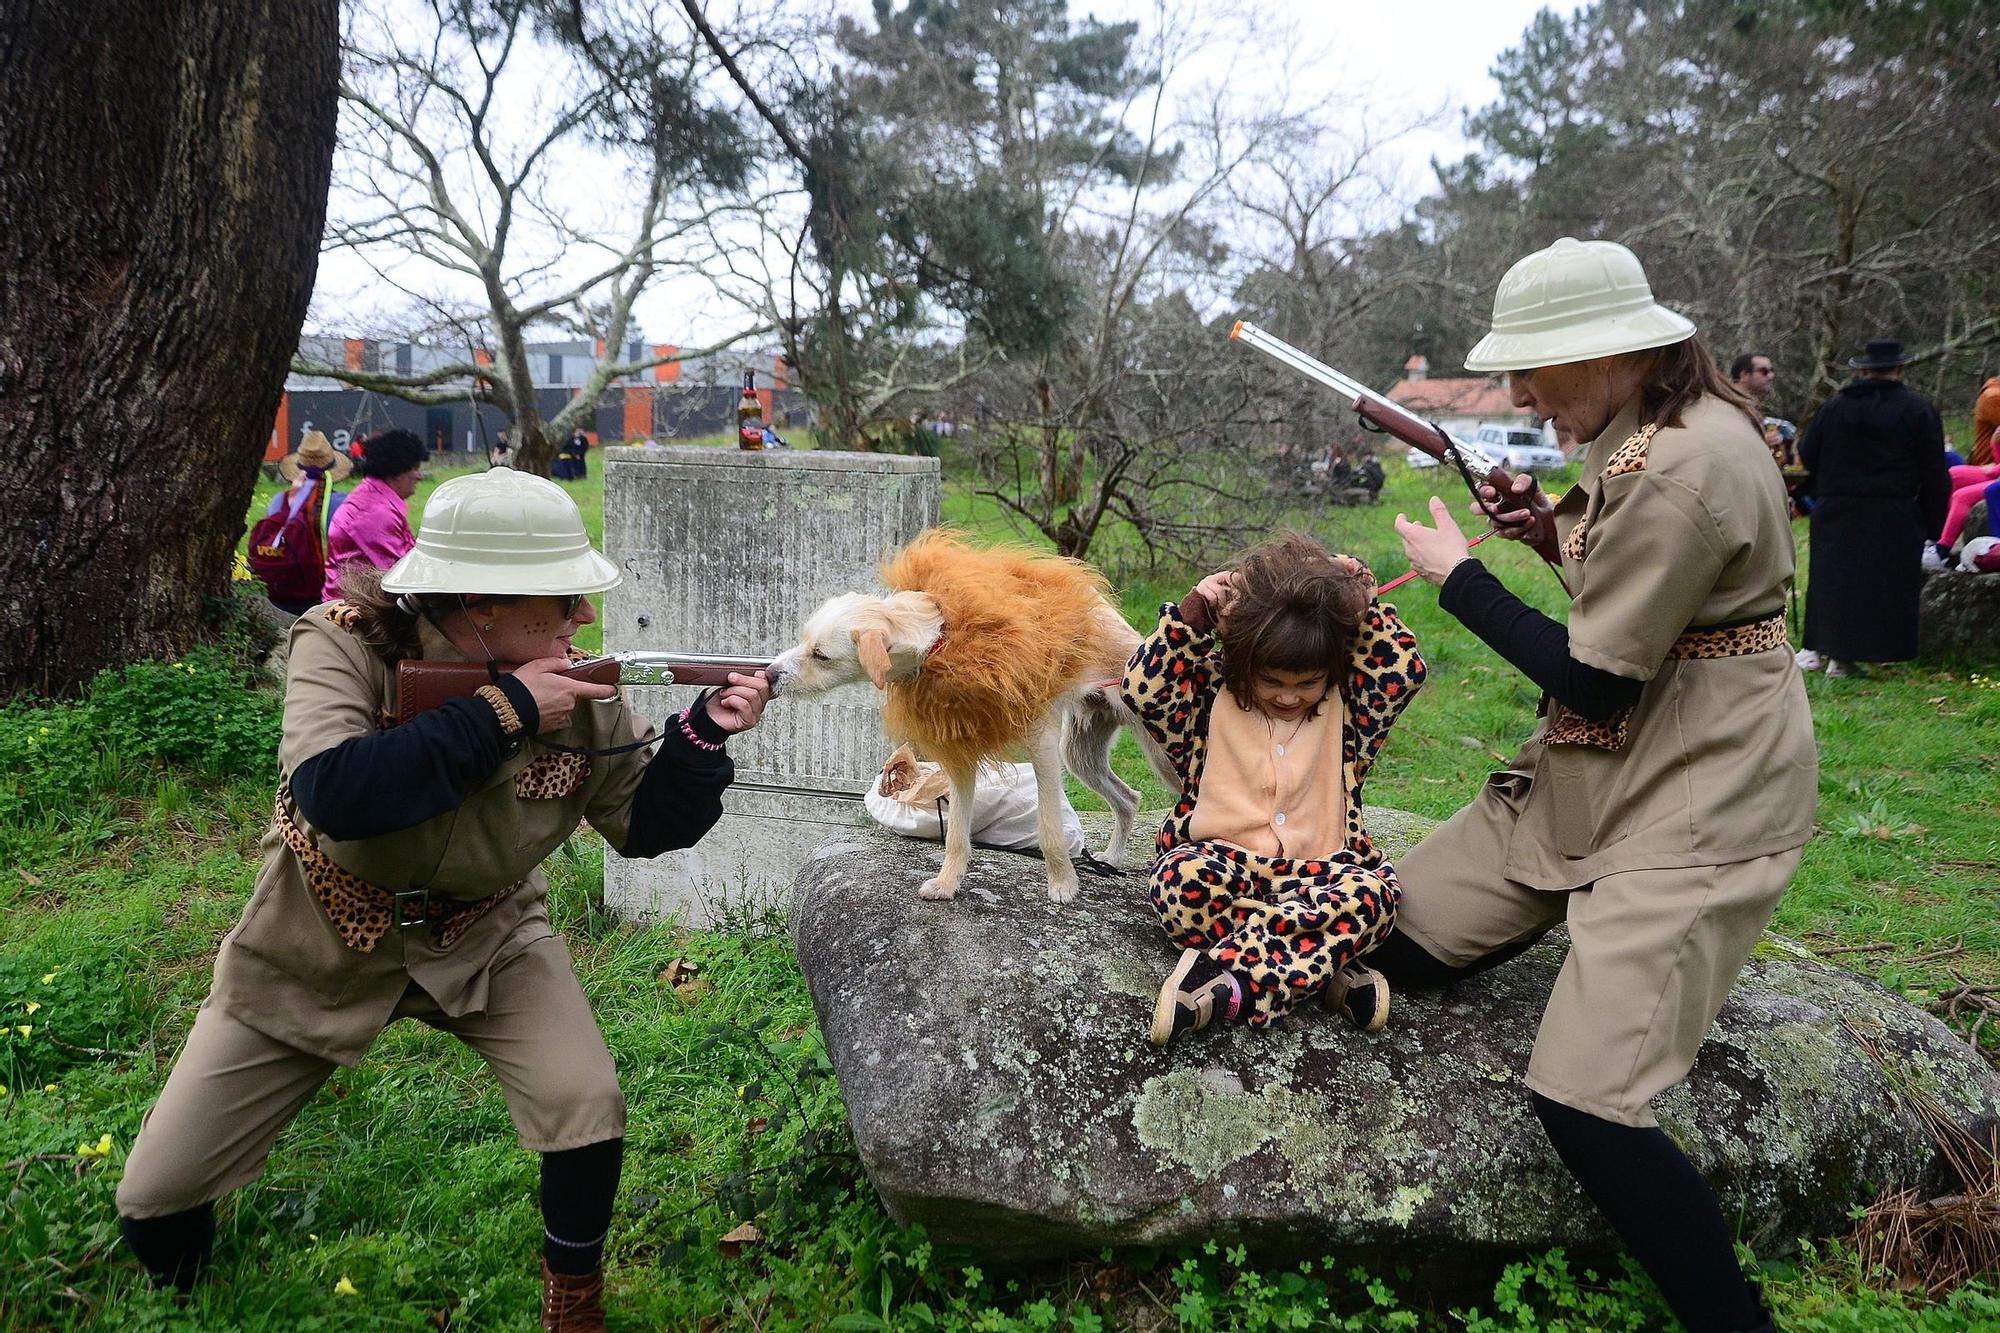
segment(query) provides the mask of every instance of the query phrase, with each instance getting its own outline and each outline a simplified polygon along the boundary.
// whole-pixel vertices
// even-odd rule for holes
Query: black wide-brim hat
[[[1917,358],[1904,355],[1898,339],[1872,339],[1867,341],[1863,355],[1848,359],[1848,367],[1861,370],[1886,369],[1911,364]]]

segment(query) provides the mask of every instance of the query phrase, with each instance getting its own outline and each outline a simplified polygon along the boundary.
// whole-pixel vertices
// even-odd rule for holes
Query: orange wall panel
[[[654,377],[657,382],[672,383],[679,379],[682,367],[680,361],[676,360],[662,363],[654,368]],[[652,355],[657,358],[677,355],[680,349],[674,345],[653,345]]]
[[[624,390],[622,426],[625,440],[632,442],[642,441],[650,436],[652,431],[652,403],[653,391],[648,387],[627,386]]]
[[[290,437],[289,416],[289,393],[281,393],[272,431],[264,455],[265,461],[274,461],[287,455]]]

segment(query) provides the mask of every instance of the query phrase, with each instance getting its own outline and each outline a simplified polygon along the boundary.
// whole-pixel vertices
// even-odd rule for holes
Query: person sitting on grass
[[[1164,605],[1158,628],[1134,654],[1122,684],[1122,695],[1180,774],[1183,793],[1159,835],[1149,894],[1169,938],[1183,949],[1156,1002],[1151,1039],[1156,1046],[1215,1021],[1264,1027],[1316,994],[1364,1031],[1380,1030],[1389,1014],[1389,988],[1379,973],[1356,963],[1392,926],[1398,892],[1394,870],[1372,846],[1363,824],[1361,784],[1392,723],[1426,677],[1415,640],[1390,607],[1373,600],[1373,576],[1358,559],[1331,555],[1309,537],[1287,532],[1249,552],[1236,570],[1209,574],[1177,605]]]

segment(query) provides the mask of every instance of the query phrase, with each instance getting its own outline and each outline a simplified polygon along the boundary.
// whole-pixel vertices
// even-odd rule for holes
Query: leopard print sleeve
[[[1121,695],[1150,737],[1161,746],[1184,785],[1196,764],[1217,682],[1213,659],[1215,636],[1195,630],[1181,615],[1177,604],[1165,603],[1155,632],[1141,643],[1128,664],[1121,685]]]
[[[1347,757],[1354,763],[1357,782],[1365,778],[1394,721],[1423,683],[1428,672],[1413,635],[1401,621],[1393,605],[1371,600],[1362,620],[1351,657],[1351,668],[1342,688],[1352,728],[1355,751]]]

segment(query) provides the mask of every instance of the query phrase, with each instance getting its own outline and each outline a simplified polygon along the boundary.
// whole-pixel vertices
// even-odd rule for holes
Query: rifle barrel
[[[769,668],[772,659],[767,657],[689,654],[657,651],[626,651],[607,655],[614,657],[623,665],[645,668],[670,668],[677,665],[709,665],[733,668],[745,673]]]
[[[1305,375],[1327,385],[1351,400],[1351,405],[1357,407],[1366,400],[1403,418],[1429,435],[1442,436],[1444,449],[1456,452],[1469,468],[1483,475],[1496,468],[1497,464],[1475,447],[1412,412],[1403,406],[1363,385],[1248,321],[1238,321],[1232,329],[1230,338],[1243,341]],[[1410,443],[1419,448],[1424,446],[1411,438]],[[1444,461],[1441,452],[1433,455]]]

